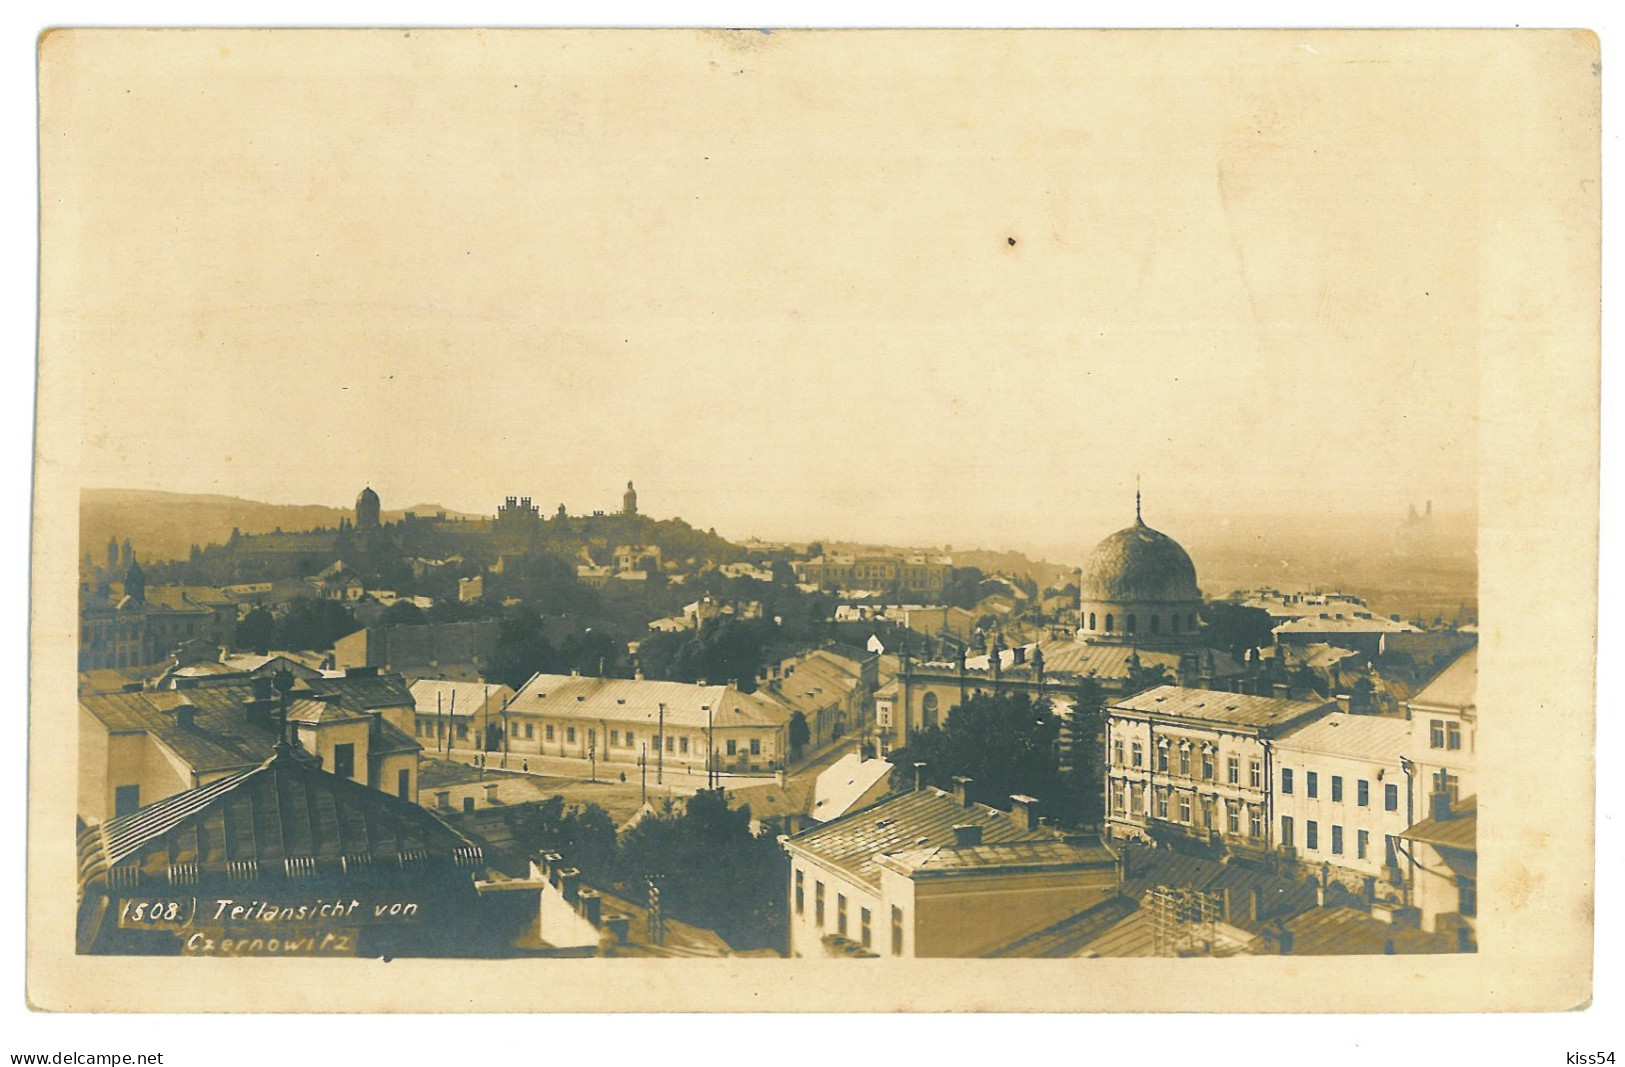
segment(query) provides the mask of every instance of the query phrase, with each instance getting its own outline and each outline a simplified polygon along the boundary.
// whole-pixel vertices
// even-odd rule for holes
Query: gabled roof
[[[1435,708],[1459,710],[1476,707],[1477,659],[1477,645],[1475,644],[1460,655],[1409,701],[1410,705]]]
[[[816,779],[811,806],[808,813],[821,822],[828,822],[844,815],[871,790],[889,778],[895,766],[887,760],[879,758],[864,760],[859,752],[850,752],[819,774]]]
[[[804,851],[871,884],[878,885],[882,855],[954,844],[956,825],[980,825],[983,843],[1054,840],[1055,834],[1047,829],[1027,830],[1005,812],[980,804],[962,805],[952,794],[930,787],[883,800],[826,824],[802,831],[788,839],[790,846]]]
[[[692,730],[707,728],[709,711],[716,729],[747,727],[778,727],[788,723],[789,709],[759,693],[746,694],[726,685],[703,686],[678,682],[603,678],[568,675],[537,674],[524,685],[509,706],[511,714],[554,715],[641,723],[655,729],[659,720],[659,705],[665,704],[665,725]]]
[[[483,711],[499,712],[505,700],[510,700],[515,694],[508,686],[489,683],[421,679],[412,683],[409,690],[419,715],[452,714],[454,710],[457,716],[472,716]]]
[[[1335,706],[1331,701],[1311,702],[1168,685],[1157,687],[1114,702],[1108,710],[1109,714],[1126,713],[1164,719],[1237,728],[1266,729],[1290,724]]]
[[[246,869],[282,876],[286,860],[317,862],[325,872],[344,875],[402,868],[415,863],[446,867],[475,867],[481,862],[480,847],[420,806],[323,771],[308,758],[284,748],[256,767],[165,799],[81,832],[79,842],[81,884],[119,867],[139,869],[142,877],[168,880],[172,869],[188,870],[191,878],[242,876]]]
[[[1070,675],[1120,681],[1132,675],[1131,660],[1136,654],[1143,668],[1163,667],[1172,675],[1178,670],[1181,660],[1180,653],[1132,646],[1128,644],[1096,644],[1073,640],[1040,641],[1038,648],[1043,653],[1045,676]],[[1243,672],[1230,655],[1221,651],[1204,649],[1197,653],[1204,669],[1211,658],[1213,677],[1225,677]],[[1031,654],[1028,664],[1016,670],[1030,670]]]

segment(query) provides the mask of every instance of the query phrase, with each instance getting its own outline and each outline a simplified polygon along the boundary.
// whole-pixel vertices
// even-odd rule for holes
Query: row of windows
[[[1182,632],[1182,620],[1186,629],[1194,632],[1197,626],[1195,613],[1187,613],[1183,618],[1177,613],[1169,614],[1171,632],[1177,634]],[[1131,634],[1138,632],[1138,616],[1134,613],[1126,613],[1124,631]],[[1116,630],[1116,613],[1105,613],[1103,617],[1103,631],[1110,633]],[[1149,617],[1150,633],[1156,634],[1161,632],[1163,615],[1152,613]],[[1097,631],[1097,613],[1089,612],[1087,619],[1087,626],[1090,631]]]
[[[1384,810],[1392,812],[1399,810],[1399,789],[1397,784],[1389,783],[1384,786]],[[1314,771],[1307,771],[1304,776],[1304,787],[1306,798],[1319,799],[1319,774]],[[1330,800],[1335,803],[1345,802],[1344,777],[1333,774],[1330,778]],[[1362,807],[1370,806],[1370,781],[1359,778],[1356,782],[1356,805]],[[1295,778],[1293,768],[1282,767],[1280,791],[1284,796],[1294,794]]]
[[[1319,851],[1321,846],[1319,822],[1308,819],[1304,825],[1304,846],[1307,851]],[[1345,855],[1345,834],[1343,826],[1334,824],[1330,827],[1329,852],[1333,855]],[[1295,822],[1292,816],[1282,816],[1280,842],[1283,848],[1295,848]],[[1355,835],[1355,857],[1363,861],[1369,858],[1369,831],[1359,828]],[[1397,850],[1394,835],[1385,835],[1385,863],[1391,867],[1397,864]]]
[[[1170,752],[1170,747],[1165,741],[1158,746],[1156,771],[1163,773],[1174,773],[1173,768],[1177,766],[1177,774],[1192,778],[1192,752],[1188,745],[1181,745],[1174,754]],[[1217,752],[1211,749],[1199,751],[1200,776],[1203,781],[1215,781]],[[1237,756],[1228,756],[1225,767],[1225,781],[1231,785],[1241,785],[1241,759]],[[1134,741],[1129,744],[1126,765],[1138,768],[1144,767],[1145,756],[1143,742]],[[1248,760],[1248,785],[1255,789],[1263,788],[1262,765],[1259,760]],[[1121,739],[1113,741],[1113,763],[1125,766],[1125,744]]]
[[[1163,820],[1191,824],[1194,817],[1193,794],[1158,788],[1153,793],[1154,817]],[[1248,824],[1247,834],[1255,838],[1262,837],[1264,832],[1262,807],[1224,800],[1226,832],[1240,836],[1242,811],[1246,809]],[[1117,814],[1144,815],[1146,788],[1142,783],[1114,783],[1112,794],[1113,809]],[[1204,805],[1204,818],[1211,819],[1211,810]]]
[[[903,951],[903,915],[901,907],[893,906],[891,910],[891,950],[893,955],[901,955]],[[821,881],[815,881],[814,892],[814,920],[817,927],[824,928],[826,919],[826,895],[825,884]],[[845,894],[836,893],[836,933],[841,936],[849,936],[848,917],[848,899]],[[862,907],[859,911],[859,943],[865,948],[872,947],[872,916],[870,908]],[[805,872],[798,868],[794,873],[794,907],[796,914],[801,915],[805,913]]]

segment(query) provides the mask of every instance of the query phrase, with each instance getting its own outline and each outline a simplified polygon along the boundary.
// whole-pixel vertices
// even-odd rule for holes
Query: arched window
[[[1126,624],[1126,631],[1131,634],[1136,632],[1137,622],[1135,614],[1131,613],[1127,615]]]
[[[1092,631],[1096,629],[1096,613],[1090,612],[1088,618],[1088,628]]]
[[[1150,619],[1151,631],[1154,635],[1160,632],[1160,616],[1154,612]]]
[[[1114,629],[1114,615],[1111,613],[1107,613],[1105,617],[1105,631],[1110,632]]]
[[[939,708],[939,701],[937,695],[933,692],[927,692],[922,699],[922,726],[926,728],[934,728],[938,726]]]

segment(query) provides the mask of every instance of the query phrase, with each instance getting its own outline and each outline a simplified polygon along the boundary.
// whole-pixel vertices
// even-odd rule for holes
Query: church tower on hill
[[[632,481],[628,481],[626,491],[623,495],[623,513],[630,516],[635,516],[638,512],[637,495]]]

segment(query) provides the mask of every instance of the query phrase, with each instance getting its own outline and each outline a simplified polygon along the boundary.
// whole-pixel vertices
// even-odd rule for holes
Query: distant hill
[[[984,574],[1002,574],[1031,579],[1038,584],[1041,591],[1049,586],[1059,587],[1076,580],[1073,568],[1043,560],[1033,560],[1021,552],[978,549],[953,549],[904,547],[854,542],[824,541],[825,551],[831,553],[859,553],[872,552],[896,555],[919,553],[948,556],[956,567],[980,569]]]
[[[290,531],[336,526],[341,518],[353,518],[353,509],[313,505],[280,505],[215,494],[182,494],[148,490],[86,489],[81,492],[80,555],[88,551],[97,563],[104,562],[108,538],[130,539],[139,559],[157,561],[187,558],[192,544],[226,543],[235,527],[245,534],[267,533],[280,529]],[[427,504],[383,512],[384,521],[397,521],[407,510],[423,516],[446,510],[448,518],[483,518],[449,511],[439,505]]]

